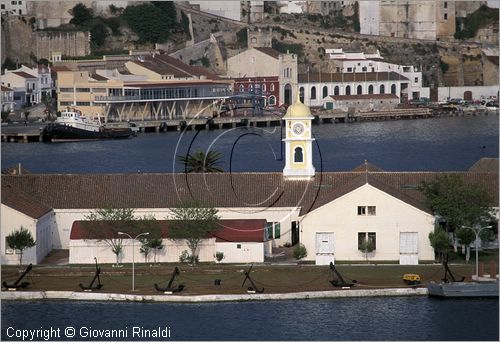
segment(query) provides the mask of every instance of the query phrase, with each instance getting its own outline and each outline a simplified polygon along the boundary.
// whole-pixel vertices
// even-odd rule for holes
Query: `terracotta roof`
[[[362,95],[330,95],[330,97],[334,99],[339,101],[346,100],[365,100],[376,99],[374,100],[381,99],[398,99],[398,96],[393,94],[364,94]]]
[[[52,210],[51,207],[41,203],[33,197],[22,192],[23,191],[10,184],[4,184],[2,181],[1,192],[1,203],[26,215],[33,218],[37,219],[41,217]]]
[[[71,69],[64,65],[60,65],[58,66],[52,66],[51,68],[51,72],[54,73],[54,72],[56,73],[60,71],[71,71]]]
[[[468,171],[470,172],[483,173],[493,173],[498,174],[499,172],[499,159],[497,158],[482,158],[474,164]]]
[[[140,60],[131,61],[134,63],[161,75],[172,75],[177,78],[196,77],[205,76],[210,79],[218,79],[219,77],[203,67],[199,66],[190,66],[171,56],[158,54],[154,56],[145,56]]]
[[[328,172],[318,173],[312,181],[292,181],[284,179],[282,173],[246,173],[180,174],[37,174],[13,176],[2,176],[2,182],[16,187],[46,206],[58,209],[94,209],[108,206],[138,208],[166,208],[176,206],[180,200],[195,199],[215,207],[300,207],[302,215],[323,205],[353,190],[367,182],[376,187],[421,209],[429,212],[423,194],[416,188],[424,181],[430,181],[439,175],[449,173],[435,172]],[[469,172],[450,172],[459,175],[467,182],[479,183],[489,192],[498,207],[498,175]]]
[[[15,74],[24,78],[37,78],[37,76],[32,75],[25,72],[19,71],[21,72],[12,72]]]
[[[281,54],[280,52],[272,48],[268,47],[255,47],[253,48],[276,59],[278,59],[280,54]]]
[[[375,165],[365,161],[365,163],[360,165],[352,170],[352,172],[367,172],[365,171],[372,172],[383,172],[384,170]]]
[[[107,81],[108,79],[107,77],[94,73],[92,75],[91,73],[91,78],[92,78],[97,81]]]
[[[211,237],[215,237],[217,242],[264,242],[264,233],[266,226],[266,220],[258,219],[248,219],[246,220],[220,220],[220,228],[216,232],[212,233]],[[100,221],[95,223],[100,231],[89,231],[86,225],[90,221],[74,221],[70,233],[70,240],[89,239],[112,238],[117,238],[120,236],[112,229],[106,229],[109,223],[105,221]],[[157,220],[160,229],[162,238],[169,238],[168,230],[169,221],[163,220]],[[123,228],[123,232],[127,232],[126,223]]]
[[[389,72],[370,72],[348,73],[307,73],[303,73],[298,75],[298,82],[301,83],[319,82],[320,79],[323,83],[333,82],[337,83],[348,82],[380,81],[394,80],[395,81],[409,81],[406,77],[393,71]]]
[[[1,91],[12,91],[14,90],[5,86],[1,85]]]
[[[136,83],[128,82],[123,86],[126,88],[140,87],[141,88],[166,87],[174,87],[198,85],[206,85],[227,84],[231,84],[232,80],[221,81],[203,80],[199,80],[193,79],[195,80],[167,80],[160,82]]]

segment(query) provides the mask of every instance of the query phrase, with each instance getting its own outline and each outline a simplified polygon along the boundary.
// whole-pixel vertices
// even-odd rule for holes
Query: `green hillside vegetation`
[[[456,23],[457,27],[455,35],[455,39],[463,39],[472,38],[476,35],[478,30],[491,24],[497,23],[498,24],[499,10],[487,7],[486,5],[482,5],[479,9],[472,13],[462,20],[457,19]]]

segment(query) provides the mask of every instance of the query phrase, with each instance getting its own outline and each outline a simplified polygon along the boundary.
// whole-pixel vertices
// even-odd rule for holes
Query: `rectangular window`
[[[61,92],[73,92],[73,88],[60,88],[59,92],[60,91]]]
[[[71,102],[60,102],[60,106],[72,106],[73,104],[72,100]]]
[[[372,216],[376,215],[376,207],[374,206],[369,206],[367,207],[368,209],[368,215]]]
[[[280,237],[280,223],[278,222],[277,221],[274,225],[274,237],[275,239],[279,239]]]
[[[273,224],[272,222],[268,222],[266,226],[266,235],[268,240],[272,240],[273,238]]]
[[[444,8],[445,8],[449,7],[447,5],[447,3],[445,0],[444,4]]]
[[[448,19],[448,15],[446,12],[444,15],[444,20],[447,20]]]
[[[90,106],[90,102],[76,102],[76,105],[79,106]]]
[[[0,8],[3,9],[5,9],[5,4],[1,4],[0,6],[2,6]]]
[[[376,248],[376,233],[374,232],[368,232],[368,240],[371,241],[374,251]]]
[[[416,77],[415,76],[414,83],[418,83],[418,77]]]
[[[348,67],[347,70],[347,72],[352,72],[353,70],[353,68],[352,67]]]
[[[90,92],[90,88],[76,88],[76,92]]]
[[[371,241],[374,251],[376,248],[376,233],[374,232],[358,232],[358,250],[361,250],[362,248],[362,244],[366,241]]]
[[[241,249],[241,244],[237,244],[237,249]]]
[[[366,215],[366,207],[364,206],[358,206],[358,214],[359,216]]]

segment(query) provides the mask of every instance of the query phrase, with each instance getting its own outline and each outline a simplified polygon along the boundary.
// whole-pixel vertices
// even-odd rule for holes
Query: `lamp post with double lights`
[[[134,244],[135,240],[141,236],[144,236],[149,235],[149,232],[147,232],[139,234],[134,238],[130,235],[127,233],[122,232],[118,232],[118,235],[125,235],[132,239],[132,257],[133,255],[132,262],[132,291],[135,291],[135,249]]]
[[[476,236],[475,242],[476,262],[476,277],[477,281],[479,279],[478,268],[478,257],[479,239],[479,235],[482,230],[492,228],[492,226],[478,227],[480,226],[472,227],[463,226],[460,228],[467,229],[472,229]]]

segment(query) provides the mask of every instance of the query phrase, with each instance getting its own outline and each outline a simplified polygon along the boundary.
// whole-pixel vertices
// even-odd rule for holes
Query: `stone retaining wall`
[[[388,289],[342,290],[307,292],[284,293],[256,294],[204,295],[192,296],[168,295],[139,295],[108,293],[63,291],[2,291],[0,294],[0,300],[29,300],[56,299],[71,300],[94,301],[115,301],[138,302],[184,302],[188,303],[209,302],[246,301],[256,300],[260,301],[279,300],[310,299],[339,298],[370,297],[397,296],[424,296],[428,294],[427,288],[386,288]]]

